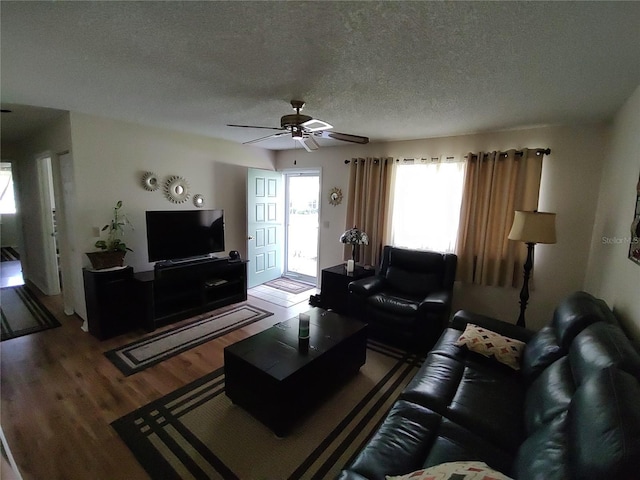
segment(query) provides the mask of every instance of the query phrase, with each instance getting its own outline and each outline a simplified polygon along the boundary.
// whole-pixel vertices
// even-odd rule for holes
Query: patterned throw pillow
[[[520,370],[520,364],[525,345],[525,343],[499,334],[490,330],[480,327],[474,324],[468,323],[462,335],[457,340],[456,345],[461,346],[466,346],[469,350],[483,355],[487,357],[493,357],[498,361],[516,370]]]
[[[488,467],[484,462],[470,461],[463,461],[459,462],[453,462],[445,463],[428,468],[416,471],[405,475],[397,476],[386,476],[386,480],[512,480],[511,478]]]

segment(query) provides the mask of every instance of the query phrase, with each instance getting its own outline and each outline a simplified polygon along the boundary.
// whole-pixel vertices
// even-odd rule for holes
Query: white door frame
[[[37,286],[47,295],[57,295],[61,293],[56,246],[56,242],[53,218],[52,212],[54,204],[54,194],[52,168],[52,160],[53,156],[50,152],[38,156],[36,160],[37,164],[38,180],[40,196],[40,217],[38,220],[40,224],[41,241],[43,261],[43,275],[42,279],[45,284]]]
[[[289,251],[289,203],[290,198],[288,177],[295,176],[319,176],[318,219],[319,223],[322,216],[322,168],[294,168],[281,170],[284,176],[285,192],[285,233],[284,258],[284,272],[285,274],[289,273],[288,265]],[[316,272],[315,278],[317,286],[319,277],[320,223],[318,226],[318,232]]]
[[[73,165],[71,152],[64,152],[53,157],[52,162],[53,185],[56,204],[56,215],[58,226],[58,245],[62,283],[63,304],[65,314],[70,315],[74,313],[77,302],[76,296],[76,286],[81,278],[82,264],[74,259],[75,245],[73,214],[74,185],[73,180]],[[75,276],[74,272],[79,272]]]

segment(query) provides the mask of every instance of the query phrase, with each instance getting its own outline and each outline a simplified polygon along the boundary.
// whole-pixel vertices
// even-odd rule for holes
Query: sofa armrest
[[[429,293],[420,303],[418,309],[421,310],[427,310],[433,312],[447,312],[450,308],[452,295],[451,291],[445,290],[440,290]]]
[[[454,314],[451,323],[451,327],[463,331],[466,327],[467,323],[472,323],[505,336],[527,343],[531,339],[535,332],[501,320],[464,310],[460,310]]]
[[[349,292],[352,293],[363,296],[370,296],[376,293],[382,289],[385,283],[385,279],[381,276],[376,275],[374,276],[366,277],[349,283],[348,288]]]

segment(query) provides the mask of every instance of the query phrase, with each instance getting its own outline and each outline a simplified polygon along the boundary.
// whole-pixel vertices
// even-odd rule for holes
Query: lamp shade
[[[529,243],[556,244],[555,218],[556,214],[554,213],[527,211],[515,211],[514,221],[510,232],[508,236],[509,240],[515,240]]]

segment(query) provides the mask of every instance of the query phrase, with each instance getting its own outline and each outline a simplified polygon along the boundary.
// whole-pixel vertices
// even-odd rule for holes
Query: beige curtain
[[[526,248],[524,243],[511,241],[507,239],[513,220],[515,210],[537,210],[542,167],[543,149],[531,150],[523,149],[520,154],[514,151],[468,154],[457,247],[458,261],[457,278],[463,282],[481,285],[502,286],[517,286],[522,276],[523,264],[526,258]]]
[[[369,236],[369,246],[360,245],[358,264],[378,265],[382,248],[387,240],[388,208],[390,198],[391,180],[393,165],[393,158],[354,158],[350,162],[348,200],[345,230],[356,226]],[[346,246],[344,252],[344,259],[351,258],[351,246]]]

